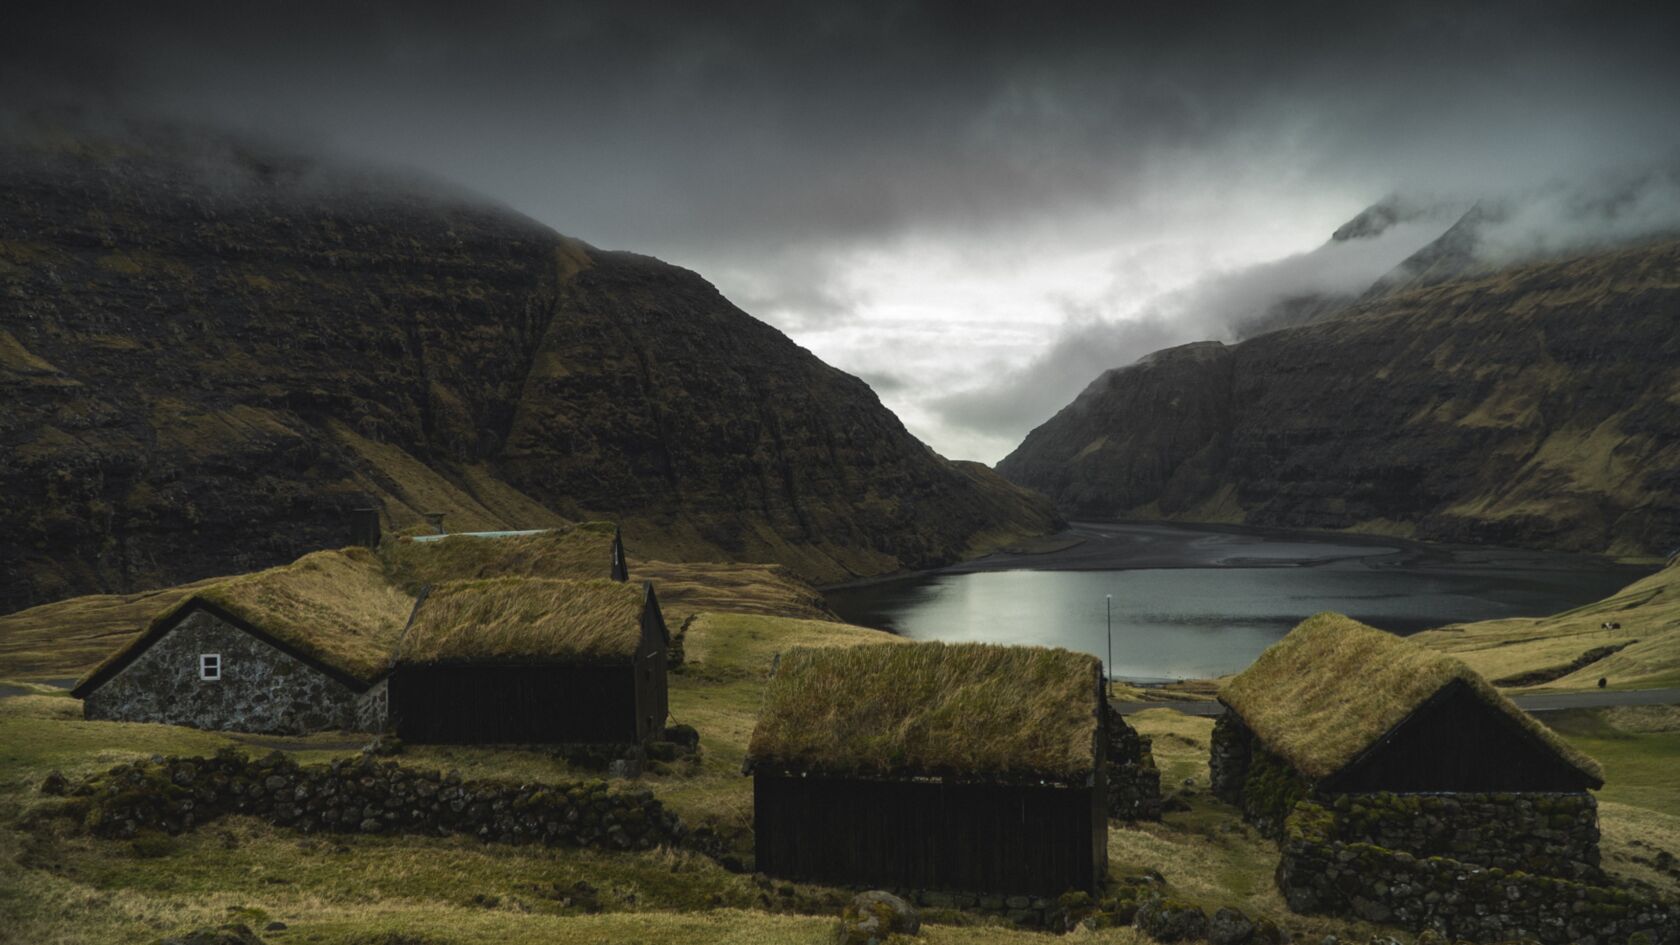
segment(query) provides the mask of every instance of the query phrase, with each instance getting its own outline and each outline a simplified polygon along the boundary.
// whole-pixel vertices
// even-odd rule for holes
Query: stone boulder
[[[1207,935],[1210,945],[1246,945],[1255,938],[1256,925],[1241,911],[1231,907],[1225,907],[1216,911],[1209,921]]]
[[[265,945],[265,943],[246,926],[242,924],[232,924],[214,928],[199,929],[187,933],[158,940],[157,945]]]
[[[916,909],[906,901],[888,892],[873,890],[857,894],[843,910],[837,938],[840,945],[882,945],[893,935],[915,936],[920,931],[920,917]]]
[[[1170,899],[1151,898],[1139,907],[1134,922],[1134,926],[1156,941],[1165,943],[1200,940],[1208,936],[1209,924],[1207,915],[1202,909],[1190,904]]]

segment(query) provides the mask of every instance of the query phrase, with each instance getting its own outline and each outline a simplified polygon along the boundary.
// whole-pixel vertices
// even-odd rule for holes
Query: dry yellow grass
[[[1547,743],[1572,764],[1598,780],[1603,776],[1599,765],[1519,709],[1461,661],[1334,613],[1322,613],[1306,620],[1262,654],[1250,668],[1232,678],[1221,690],[1221,700],[1231,707],[1270,749],[1285,758],[1297,769],[1314,780],[1332,775],[1446,684],[1459,679]]]
[[[720,611],[821,620],[836,620],[820,592],[782,565],[708,562],[679,563],[631,560],[631,576],[637,580],[650,580],[655,584],[663,613],[672,627],[676,628],[693,613]]]
[[[1548,689],[1586,689],[1596,687],[1598,679],[1605,678],[1613,688],[1655,687],[1680,684],[1680,567],[1678,563],[1634,583],[1606,599],[1556,615],[1538,618],[1516,618],[1455,625],[1414,635],[1412,640],[1460,659],[1491,680],[1512,679],[1533,673],[1555,674],[1555,678],[1538,684]],[[1575,669],[1569,668],[1590,651],[1620,646],[1617,652]],[[1620,623],[1620,629],[1602,629],[1606,622]]]
[[[148,632],[195,600],[204,600],[309,655],[366,682],[376,678],[386,667],[391,649],[413,609],[413,599],[388,583],[377,556],[364,548],[315,552],[286,565],[203,586],[156,616],[147,628]],[[87,679],[121,658],[132,647],[147,637],[144,632],[89,672]]]
[[[615,525],[604,521],[567,525],[529,535],[483,537],[461,534],[424,542],[403,538],[383,542],[379,551],[391,580],[411,593],[417,593],[424,586],[450,580],[465,580],[508,576],[563,579],[610,578]]]
[[[870,776],[940,775],[1082,779],[1093,771],[1100,670],[1096,658],[1059,649],[968,644],[919,643],[892,647],[798,648],[785,652],[765,691],[764,704],[747,752],[754,765]]]
[[[462,660],[501,661],[627,662],[634,658],[640,635],[645,592],[641,586],[606,580],[576,581],[506,578],[450,582],[435,586],[417,611],[412,625],[404,634],[395,660],[399,663],[432,663]]]
[[[81,676],[119,647],[128,643],[162,613],[194,591],[215,583],[219,577],[155,591],[124,595],[104,594],[71,598],[0,616],[0,678],[44,678]]]

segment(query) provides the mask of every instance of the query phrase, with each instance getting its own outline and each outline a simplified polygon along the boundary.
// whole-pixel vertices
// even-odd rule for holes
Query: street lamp
[[[1112,697],[1112,594],[1105,594],[1107,642],[1107,659],[1105,677],[1107,681],[1107,694]]]

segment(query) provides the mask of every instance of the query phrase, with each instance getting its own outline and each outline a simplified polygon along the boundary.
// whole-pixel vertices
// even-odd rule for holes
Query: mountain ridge
[[[1634,554],[1664,554],[1680,542],[1680,338],[1672,314],[1680,300],[1680,240],[1662,239],[1642,245],[1577,253],[1368,296],[1333,317],[1264,333],[1229,346],[1172,349],[1150,362],[1105,374],[996,466],[1008,479],[1048,494],[1069,516],[1155,518],[1381,532],[1408,537]]]
[[[165,134],[111,140],[72,134],[6,151],[0,163],[0,393],[12,408],[0,422],[1,526],[12,539],[0,553],[0,612],[84,592],[127,592],[265,566],[348,540],[347,509],[379,505],[390,529],[418,526],[425,512],[445,512],[451,529],[540,526],[584,518],[618,518],[639,555],[779,561],[818,581],[938,564],[1059,523],[1045,502],[991,475],[948,463],[910,435],[862,381],[840,372],[731,304],[700,276],[639,254],[599,250],[489,202],[408,182],[339,175],[324,164],[213,138],[206,157],[195,139]]]

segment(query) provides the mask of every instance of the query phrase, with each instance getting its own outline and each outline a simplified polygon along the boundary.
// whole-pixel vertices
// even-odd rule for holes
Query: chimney
[[[440,512],[430,512],[424,513],[424,517],[436,534],[447,534],[443,522],[446,513]]]
[[[378,547],[382,536],[380,514],[380,509],[375,506],[350,509],[350,544],[374,549]]]
[[[623,582],[628,580],[628,570],[622,538],[621,529],[615,527],[615,532],[611,548],[611,568],[610,575],[612,580]]]

